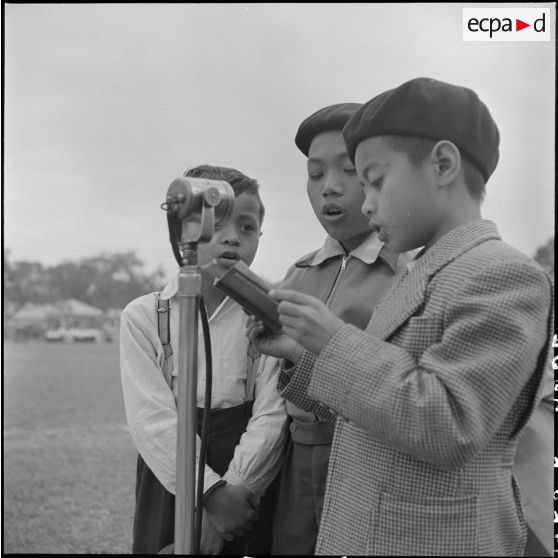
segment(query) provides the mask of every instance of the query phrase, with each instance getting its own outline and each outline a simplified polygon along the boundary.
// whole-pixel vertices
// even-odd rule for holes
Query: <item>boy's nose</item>
[[[228,246],[238,247],[240,244],[240,243],[238,239],[225,239],[222,243]]]
[[[340,196],[343,192],[343,186],[340,179],[336,175],[329,174],[326,178],[322,191],[322,195],[326,197],[329,196]]]
[[[368,191],[365,195],[362,207],[361,206],[361,211],[364,215],[368,217],[372,215],[376,212],[377,208],[376,198],[374,194]]]
[[[223,244],[229,246],[239,246],[240,240],[239,233],[233,219],[225,223],[223,227],[216,231],[214,239],[217,240]]]
[[[227,232],[227,234],[223,235],[222,238],[222,242],[224,245],[231,246],[239,246],[240,242],[238,234],[236,234],[236,231],[232,230]]]

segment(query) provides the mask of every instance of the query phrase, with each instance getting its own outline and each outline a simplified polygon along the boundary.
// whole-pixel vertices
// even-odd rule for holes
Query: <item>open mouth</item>
[[[388,238],[388,235],[386,229],[383,227],[377,226],[376,229],[378,236],[379,240],[383,242],[386,242]]]
[[[327,217],[332,218],[337,218],[345,214],[345,212],[342,207],[336,204],[325,204],[322,209],[322,214]]]
[[[234,264],[236,262],[240,259],[240,257],[238,253],[233,251],[225,251],[220,254],[218,258],[220,260],[229,262]]]

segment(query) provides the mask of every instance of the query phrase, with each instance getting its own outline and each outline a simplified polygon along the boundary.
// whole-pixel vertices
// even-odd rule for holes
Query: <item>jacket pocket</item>
[[[425,498],[418,501],[407,501],[384,492],[381,494],[378,511],[371,533],[369,544],[369,554],[395,556],[476,556],[478,549],[477,508],[477,495],[452,498]]]

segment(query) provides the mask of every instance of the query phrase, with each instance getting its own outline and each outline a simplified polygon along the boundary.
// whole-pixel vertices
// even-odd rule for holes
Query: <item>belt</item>
[[[331,444],[332,442],[335,423],[331,422],[303,422],[293,419],[289,427],[291,433],[291,437],[294,442],[306,445],[322,445]]]

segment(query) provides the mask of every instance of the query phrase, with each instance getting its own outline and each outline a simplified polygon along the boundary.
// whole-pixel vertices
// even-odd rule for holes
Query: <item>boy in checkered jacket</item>
[[[273,337],[258,321],[249,320],[248,333],[262,352],[288,359],[299,375],[308,377],[308,394],[332,410],[337,416],[316,554],[520,556],[527,538],[520,491],[512,470],[518,439],[538,400],[552,325],[552,290],[549,278],[538,264],[502,241],[494,224],[481,218],[480,206],[486,183],[497,166],[500,134],[486,106],[472,90],[426,78],[416,78],[373,98],[354,113],[343,129],[347,151],[363,184],[365,197],[362,210],[385,244],[398,253],[423,247],[396,285],[380,300],[365,331],[344,322],[313,296],[290,290],[275,290],[284,332]]]

